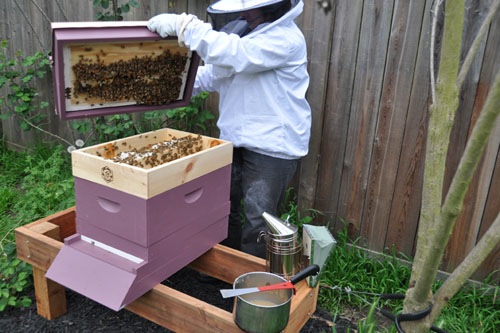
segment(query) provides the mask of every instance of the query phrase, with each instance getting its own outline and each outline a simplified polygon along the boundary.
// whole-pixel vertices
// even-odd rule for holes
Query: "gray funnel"
[[[262,215],[267,225],[270,230],[270,233],[275,235],[282,236],[291,236],[297,234],[298,228],[290,223],[282,220],[266,212],[265,211]]]

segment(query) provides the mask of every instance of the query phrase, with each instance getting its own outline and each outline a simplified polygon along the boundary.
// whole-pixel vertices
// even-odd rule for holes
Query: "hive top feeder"
[[[188,105],[190,100],[197,68],[200,60],[198,55],[185,47],[180,47],[175,37],[161,38],[158,34],[148,31],[146,21],[134,21],[132,22],[78,22],[52,23],[53,45],[52,62],[56,112],[61,119],[69,119],[174,108]]]

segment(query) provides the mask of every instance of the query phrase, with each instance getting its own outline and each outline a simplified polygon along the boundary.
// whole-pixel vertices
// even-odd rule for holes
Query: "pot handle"
[[[292,277],[291,276],[290,283],[295,284],[299,282],[308,276],[318,274],[320,270],[320,267],[316,264],[314,264],[307,267]]]

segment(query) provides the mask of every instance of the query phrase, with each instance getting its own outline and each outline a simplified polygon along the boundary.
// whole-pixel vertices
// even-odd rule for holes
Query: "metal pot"
[[[294,289],[280,289],[237,296],[234,301],[233,314],[234,321],[242,330],[252,333],[275,333],[280,332],[287,326],[289,318],[291,300],[294,293]],[[233,289],[243,288],[256,287],[272,284],[286,282],[286,279],[278,275],[266,272],[250,272],[240,276],[233,282]],[[302,280],[308,276],[319,273],[319,265],[311,265],[290,279],[291,284],[295,284]]]

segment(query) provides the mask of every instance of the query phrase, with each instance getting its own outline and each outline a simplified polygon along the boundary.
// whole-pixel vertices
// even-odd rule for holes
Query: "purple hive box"
[[[156,131],[82,149],[72,153],[73,171],[75,178],[76,220],[77,234],[66,239],[65,244],[47,272],[47,277],[114,310],[119,310],[182,268],[227,237],[227,223],[229,212],[229,197],[232,151],[232,145],[224,141],[202,136],[203,147],[201,151],[155,167],[147,169],[116,162],[103,157],[105,150],[112,146],[116,155],[131,147],[143,147],[150,143],[163,141],[173,136],[178,138],[189,133],[167,129]]]

